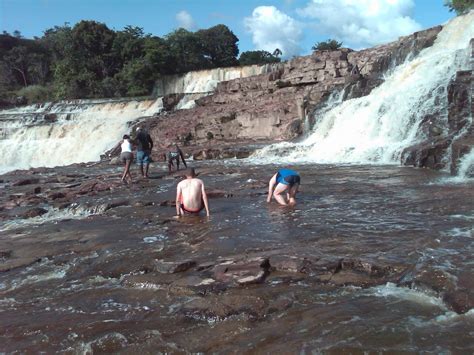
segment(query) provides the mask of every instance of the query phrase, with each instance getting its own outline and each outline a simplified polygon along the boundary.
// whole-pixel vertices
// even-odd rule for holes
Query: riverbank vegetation
[[[23,38],[19,31],[0,34],[0,99],[10,99],[17,96],[23,96],[29,103],[49,100],[83,98],[125,97],[150,95],[159,76],[184,73],[189,71],[252,64],[262,64],[280,61],[281,51],[277,50],[272,54],[259,50],[257,55],[252,51],[242,53],[240,62],[238,58],[239,50],[237,45],[238,39],[226,25],[219,25],[193,32],[180,28],[168,34],[162,38],[145,33],[141,27],[128,26],[118,31],[108,28],[105,24],[93,21],[82,21],[71,27],[68,23],[61,26],[56,26],[45,31],[43,36],[32,39]]]

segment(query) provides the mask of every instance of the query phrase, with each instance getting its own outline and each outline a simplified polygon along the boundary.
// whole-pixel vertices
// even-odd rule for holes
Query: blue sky
[[[271,51],[279,47],[286,57],[309,54],[312,45],[319,41],[334,38],[343,42],[345,46],[356,49],[372,46],[390,41],[418,30],[444,23],[454,16],[443,4],[443,0],[244,0],[0,0],[0,31],[12,32],[17,29],[26,37],[41,36],[46,29],[68,22],[72,25],[83,19],[102,22],[112,29],[119,30],[128,25],[141,26],[146,33],[163,36],[177,28],[182,27],[192,30],[207,28],[221,23],[226,25],[238,36],[240,51],[259,49]]]

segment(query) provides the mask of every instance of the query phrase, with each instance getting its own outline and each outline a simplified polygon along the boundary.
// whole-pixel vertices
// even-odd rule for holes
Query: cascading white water
[[[117,143],[128,130],[127,122],[143,116],[149,116],[162,111],[162,98],[154,100],[134,101],[90,101],[62,102],[41,107],[35,106],[29,106],[19,109],[7,110],[0,112],[0,120],[3,137],[0,141],[0,151],[2,158],[0,173],[4,173],[11,170],[45,166],[50,167],[82,162],[97,161],[102,153]],[[43,117],[45,113],[55,113],[56,121],[52,123],[45,121]]]
[[[216,88],[219,82],[248,77],[261,74],[268,73],[277,69],[280,64],[268,64],[264,65],[255,65],[240,67],[217,68],[208,70],[195,71],[187,73],[183,75],[178,75],[165,77],[158,81],[154,91],[156,96],[163,96],[171,94],[184,94],[184,96],[177,105],[176,109],[190,109],[195,107],[195,100],[212,93]]]
[[[231,67],[189,72],[183,75],[177,75],[164,77],[158,81],[154,91],[156,96],[162,96],[179,93],[186,94],[201,94],[213,92],[219,82],[248,77],[271,72],[277,68],[279,64],[268,64],[266,65],[255,65],[240,67]]]
[[[471,148],[470,152],[463,156],[460,161],[458,171],[458,176],[462,179],[467,178],[474,177],[474,148]]]
[[[311,134],[301,143],[282,143],[267,147],[256,153],[255,161],[299,163],[309,162],[324,163],[377,163],[382,164],[399,163],[402,150],[424,139],[419,128],[422,119],[429,114],[443,113],[440,122],[446,124],[447,116],[447,85],[458,70],[470,69],[470,39],[474,37],[474,11],[464,16],[457,17],[445,25],[432,46],[424,50],[417,56],[396,67],[387,74],[384,82],[367,96],[346,101],[336,100],[332,109],[316,114],[316,124]]]
[[[220,68],[187,73],[179,76],[164,77],[158,84],[155,91],[159,98],[155,100],[79,100],[28,106],[15,109],[0,111],[0,153],[2,160],[0,167],[0,174],[17,169],[27,169],[33,167],[51,167],[83,162],[97,161],[102,153],[114,146],[128,130],[128,122],[135,121],[141,117],[154,115],[163,109],[162,96],[166,94],[186,94],[177,106],[177,110],[193,108],[195,100],[214,91],[219,82],[239,78],[266,73],[276,69],[275,65],[254,66],[245,67]],[[44,119],[45,114],[56,114],[54,123]]]

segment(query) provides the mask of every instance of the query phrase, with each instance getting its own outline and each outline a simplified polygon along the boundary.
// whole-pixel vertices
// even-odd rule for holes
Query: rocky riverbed
[[[331,353],[368,351],[437,352],[471,352],[474,348],[473,218],[474,192],[472,182],[455,183],[448,175],[430,170],[391,166],[304,165],[295,167],[302,175],[302,185],[296,208],[283,208],[265,201],[267,181],[278,167],[269,165],[253,165],[244,160],[225,160],[217,162],[193,162],[205,183],[210,197],[211,216],[175,218],[174,200],[175,188],[181,174],[167,175],[164,164],[153,164],[150,180],[137,180],[131,185],[120,184],[121,167],[101,163],[14,172],[0,176],[0,352],[86,352],[274,352],[281,353],[323,350]]]

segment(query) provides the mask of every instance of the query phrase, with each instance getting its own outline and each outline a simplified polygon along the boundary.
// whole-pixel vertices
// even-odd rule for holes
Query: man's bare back
[[[204,207],[206,210],[207,216],[209,216],[209,211],[207,195],[206,194],[203,181],[195,177],[194,169],[189,169],[186,173],[186,179],[182,181],[177,185],[176,206],[177,215],[179,216],[185,213],[199,213]]]

